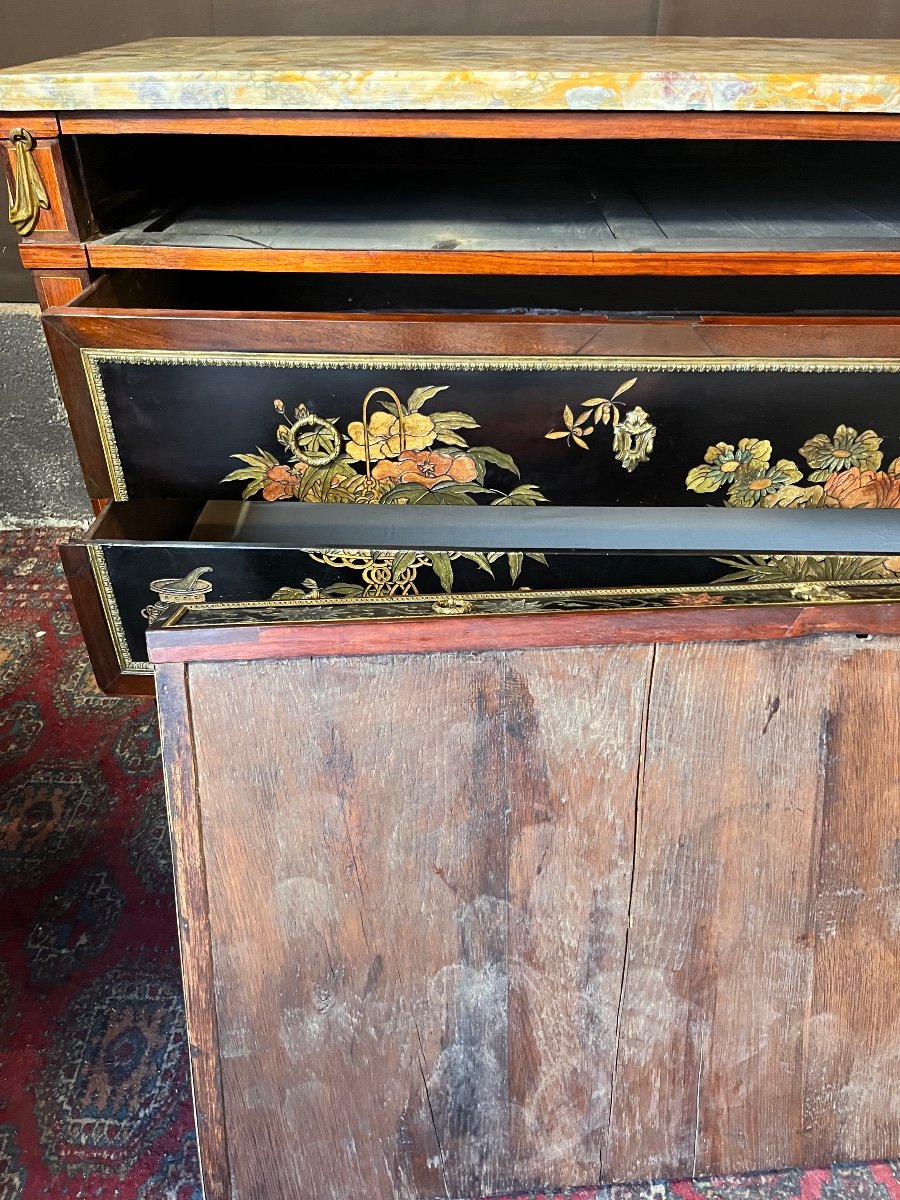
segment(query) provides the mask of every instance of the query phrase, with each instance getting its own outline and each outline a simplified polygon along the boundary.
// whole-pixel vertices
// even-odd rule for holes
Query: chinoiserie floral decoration
[[[736,507],[847,508],[900,509],[900,457],[883,469],[882,437],[870,429],[861,432],[841,423],[832,437],[819,432],[798,448],[804,467],[792,459],[777,459],[773,464],[773,448],[769,440],[747,437],[735,444],[720,442],[708,447],[703,462],[689,471],[685,482],[688,490],[705,495],[725,489],[725,505]],[[896,578],[900,573],[900,557],[836,555],[752,555],[719,560],[735,570],[722,581],[785,582],[814,593],[816,582],[851,579]]]
[[[224,482],[242,481],[244,499],[259,495],[266,501],[292,500],[325,503],[536,505],[547,500],[533,483],[520,483],[507,491],[486,485],[488,467],[519,479],[519,469],[511,456],[492,446],[470,446],[464,432],[480,428],[472,416],[457,410],[426,412],[425,407],[448,386],[418,386],[403,403],[390,387],[373,387],[363,399],[360,418],[341,430],[336,419],[321,417],[302,404],[296,407],[292,422],[278,424],[275,437],[282,448],[281,458],[257,446],[256,452],[232,455],[244,465],[228,474]],[[547,565],[541,554],[422,551],[372,553],[361,549],[312,556],[331,567],[360,570],[364,581],[362,592],[370,596],[414,592],[417,569],[430,564],[446,592],[453,587],[453,559],[467,559],[493,577],[495,562],[505,557],[512,582],[517,579],[526,556]],[[282,400],[273,402],[278,416],[287,417]]]
[[[625,405],[617,400],[639,381],[636,376],[621,385],[610,398],[590,398],[580,406],[587,410],[576,417],[570,406],[565,405],[562,416],[564,426],[563,430],[553,430],[544,436],[549,440],[566,439],[568,444],[586,450],[590,448],[587,439],[594,435],[600,425],[613,426],[612,446],[615,460],[630,474],[637,466],[648,461],[653,449],[657,429],[651,422],[648,414],[640,405],[623,412]]]

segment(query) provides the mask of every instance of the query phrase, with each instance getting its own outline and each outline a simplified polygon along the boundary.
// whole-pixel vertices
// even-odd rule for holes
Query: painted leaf
[[[612,400],[616,400],[620,396],[632,388],[637,382],[637,377],[634,377],[621,385],[613,394],[611,398]]]
[[[547,502],[546,499],[534,484],[525,484],[517,487],[508,494],[492,501],[492,505],[498,505],[503,506],[508,505],[533,506],[540,502]]]
[[[409,568],[418,556],[418,552],[414,550],[412,551],[406,551],[396,554],[391,565],[391,576],[392,580],[397,580],[404,571]]]
[[[512,552],[507,555],[511,582],[515,583],[521,572],[523,561],[523,554],[520,552]]]
[[[408,413],[416,413],[426,402],[441,392],[447,389],[449,385],[443,385],[441,386],[426,386],[417,388],[412,392],[407,401],[406,406]]]
[[[453,570],[451,561],[448,554],[442,551],[426,551],[425,554],[439,580],[444,591],[450,592],[453,584]]]
[[[405,501],[409,503],[414,503],[429,490],[419,483],[402,483],[394,486],[382,497],[380,502],[386,504],[393,504]]]
[[[487,556],[480,552],[460,552],[460,557],[472,562],[482,570],[493,576],[493,570],[490,562]]]
[[[478,463],[488,462],[520,478],[520,473],[519,469],[511,456],[493,447],[485,446],[468,448],[468,454]],[[555,434],[546,434],[546,438],[563,437],[567,435],[563,432]]]
[[[265,476],[265,470],[261,468],[245,467],[236,470],[223,477],[222,482],[228,482],[246,480],[257,479],[261,476]]]
[[[432,413],[430,418],[436,428],[440,430],[467,428],[480,428],[480,424],[467,414],[455,411]]]
[[[267,469],[270,467],[278,465],[278,459],[273,455],[257,447],[257,454],[236,454],[229,456],[252,466],[263,466]]]

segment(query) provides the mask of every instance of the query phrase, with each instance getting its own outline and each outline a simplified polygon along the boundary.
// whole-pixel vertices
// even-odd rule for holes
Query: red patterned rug
[[[93,683],[55,551],[64,531],[0,532],[0,1200],[201,1200],[189,1089],[171,874],[155,717],[151,702],[103,698]],[[900,1200],[900,1161],[669,1183],[652,1183],[565,1192],[569,1200]]]

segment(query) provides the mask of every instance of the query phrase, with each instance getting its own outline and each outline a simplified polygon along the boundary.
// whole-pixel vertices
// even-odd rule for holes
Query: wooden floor
[[[204,841],[228,1158],[235,1195],[262,1196],[261,1180],[287,1200],[335,1200],[490,1195],[501,1191],[891,1156],[900,1150],[900,1008],[895,999],[900,967],[900,648],[893,640],[842,635],[789,643],[679,645],[190,665],[190,716]]]

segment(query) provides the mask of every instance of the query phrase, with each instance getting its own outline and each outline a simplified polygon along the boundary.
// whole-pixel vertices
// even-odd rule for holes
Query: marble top
[[[590,110],[854,112],[900,113],[900,41],[617,37],[498,38],[494,37],[249,37],[156,39],[0,70],[0,111],[147,110]]]

